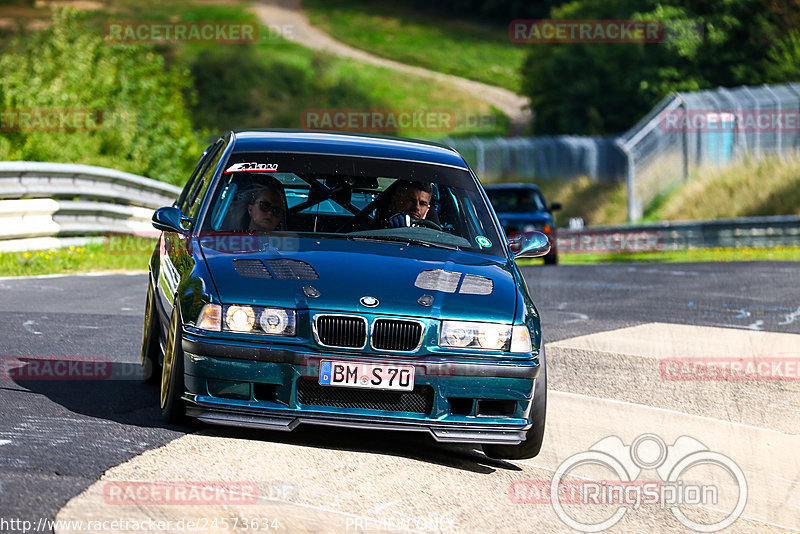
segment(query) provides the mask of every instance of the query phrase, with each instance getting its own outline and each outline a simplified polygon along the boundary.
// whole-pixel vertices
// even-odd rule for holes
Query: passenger
[[[285,195],[282,184],[273,178],[270,180],[260,181],[248,187],[245,192],[247,200],[246,210],[243,214],[240,226],[243,230],[251,232],[263,232],[285,229],[286,204]]]

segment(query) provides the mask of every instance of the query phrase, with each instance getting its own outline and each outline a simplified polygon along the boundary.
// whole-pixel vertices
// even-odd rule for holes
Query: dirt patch
[[[37,0],[35,4],[36,8],[43,8],[68,7],[83,11],[96,10],[104,9],[106,6],[103,2],[87,0]]]

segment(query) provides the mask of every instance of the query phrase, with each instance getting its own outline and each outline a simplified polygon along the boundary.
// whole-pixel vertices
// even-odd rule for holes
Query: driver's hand
[[[407,214],[399,213],[390,217],[387,222],[390,228],[411,227],[411,217]]]

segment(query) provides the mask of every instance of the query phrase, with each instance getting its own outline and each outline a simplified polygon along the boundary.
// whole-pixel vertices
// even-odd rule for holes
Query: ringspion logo
[[[628,446],[617,436],[609,436],[597,442],[588,449],[564,460],[556,470],[551,480],[515,481],[508,488],[509,499],[516,504],[550,504],[562,522],[580,532],[600,532],[614,527],[629,510],[637,510],[642,506],[655,506],[669,510],[682,525],[698,532],[717,532],[730,526],[741,516],[747,502],[748,488],[744,473],[730,457],[711,450],[701,442],[689,436],[679,436],[671,446],[656,434],[641,434]],[[716,510],[712,516],[693,513],[697,507]],[[646,472],[655,472],[656,478],[641,476]]]

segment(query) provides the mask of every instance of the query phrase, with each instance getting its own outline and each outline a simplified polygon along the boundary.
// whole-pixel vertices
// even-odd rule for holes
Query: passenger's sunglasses
[[[266,212],[271,211],[273,215],[280,217],[283,214],[284,210],[281,206],[275,206],[268,202],[264,201],[259,201],[257,204],[259,208],[262,212]]]

